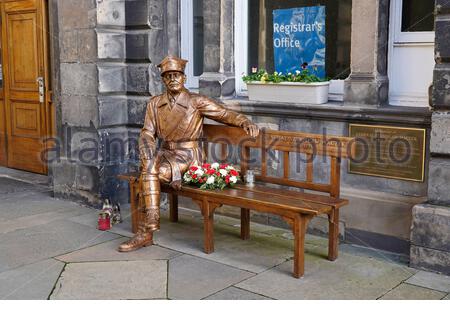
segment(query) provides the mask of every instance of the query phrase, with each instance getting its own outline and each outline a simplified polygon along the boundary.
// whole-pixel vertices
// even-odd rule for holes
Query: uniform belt
[[[186,149],[191,149],[199,147],[199,142],[197,141],[185,141],[181,142],[167,141],[163,141],[162,144],[162,148],[167,150]]]

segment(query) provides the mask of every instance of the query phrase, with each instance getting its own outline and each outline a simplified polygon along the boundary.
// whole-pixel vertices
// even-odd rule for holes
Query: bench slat
[[[267,186],[258,183],[253,187],[249,187],[245,185],[241,184],[234,185],[236,189],[244,189],[246,190],[251,189],[252,191],[262,193],[267,195],[271,195],[275,194],[282,197],[299,199],[310,202],[316,203],[333,207],[339,208],[348,204],[350,202],[346,199],[334,198],[327,196],[315,194],[296,191],[278,188],[267,187]]]
[[[282,197],[274,194],[270,197],[259,192],[254,192],[250,190],[238,189],[210,190],[203,190],[195,187],[187,186],[183,186],[181,191],[176,191],[165,184],[162,187],[162,191],[168,193],[174,193],[181,196],[185,195],[191,197],[196,197],[206,196],[211,203],[215,200],[219,203],[262,211],[269,211],[276,210],[276,213],[284,214],[287,211],[298,212],[311,215],[326,214],[333,210],[331,206],[320,204],[299,199]]]

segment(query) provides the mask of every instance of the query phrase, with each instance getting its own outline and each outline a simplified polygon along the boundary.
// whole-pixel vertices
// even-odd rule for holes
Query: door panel
[[[3,88],[0,88],[1,92],[0,97],[1,97],[0,102],[0,164],[1,166],[5,166],[7,165],[6,146],[6,131],[4,106],[3,97]]]
[[[47,133],[47,102],[40,102],[38,77],[47,78],[45,71],[44,46],[44,27],[42,15],[41,0],[19,0],[2,3],[2,22],[4,77],[5,108],[6,114],[7,156],[8,167],[46,174],[47,170],[46,164],[41,162],[41,153],[44,149],[43,139]]]

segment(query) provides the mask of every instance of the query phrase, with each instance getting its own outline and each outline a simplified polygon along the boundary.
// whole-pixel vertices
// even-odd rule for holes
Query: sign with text
[[[325,57],[326,47],[325,24],[326,13],[325,6],[314,6],[308,7],[273,10],[273,32],[275,67],[276,72],[293,73],[302,69],[302,65],[307,67],[311,73],[321,78],[325,78]]]
[[[403,180],[422,182],[424,181],[425,159],[426,129],[392,127],[386,126],[378,126],[351,124],[349,129],[350,137],[356,138],[356,156],[349,164],[349,172],[351,173],[374,176]]]

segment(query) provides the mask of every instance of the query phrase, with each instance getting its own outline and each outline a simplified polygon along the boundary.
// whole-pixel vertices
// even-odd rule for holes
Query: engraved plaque
[[[350,136],[357,139],[356,148],[356,157],[351,161],[349,161],[349,171],[350,173],[421,182],[424,181],[425,149],[426,141],[426,129],[404,128],[399,127],[377,126],[350,124],[349,132]]]

